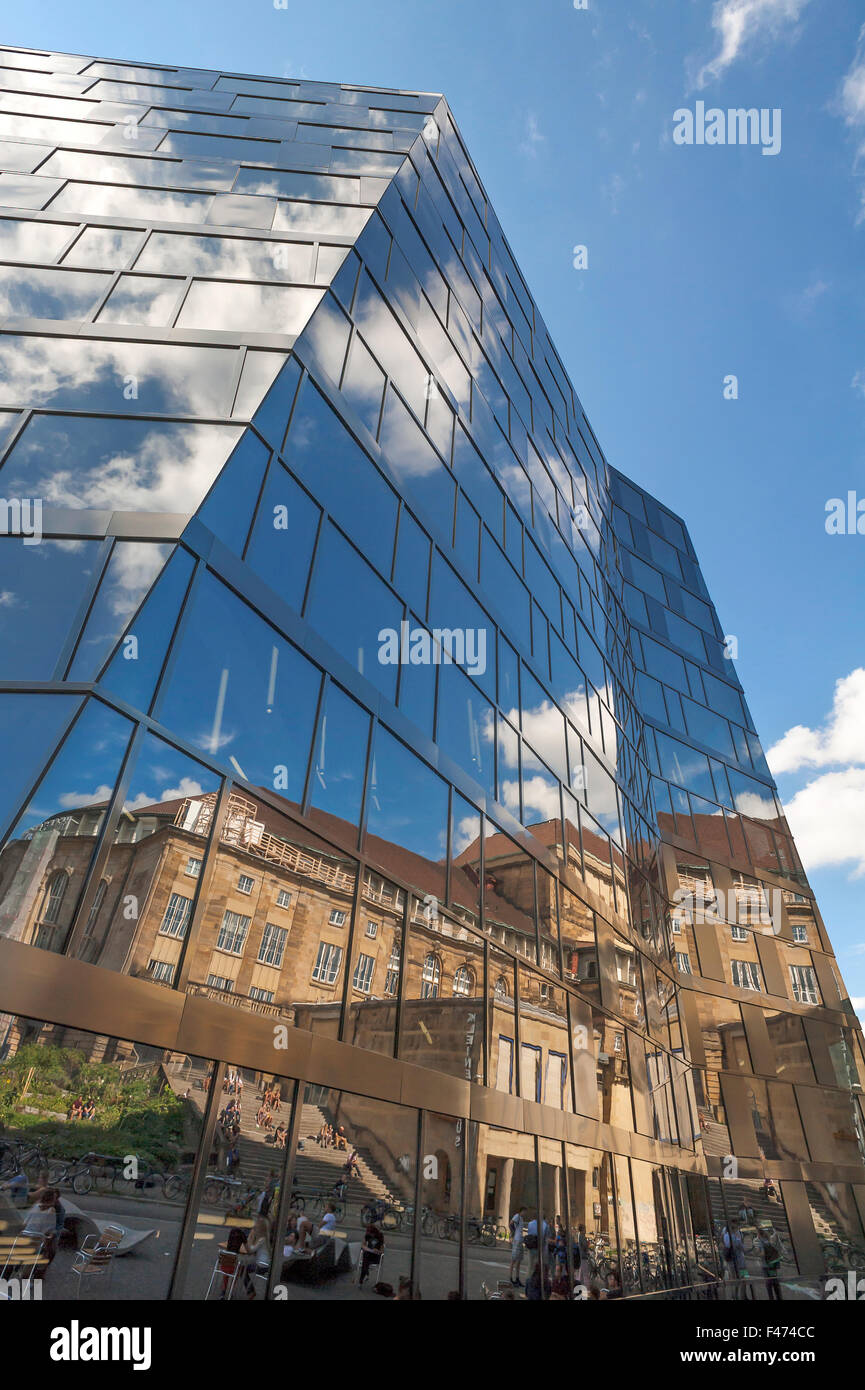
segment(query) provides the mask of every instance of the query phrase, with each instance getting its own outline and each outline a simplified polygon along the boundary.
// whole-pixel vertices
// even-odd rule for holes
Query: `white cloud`
[[[856,54],[849,70],[842,83],[840,97],[842,112],[847,123],[852,126],[865,125],[865,24],[860,31]]]
[[[865,821],[865,767],[852,767],[841,771],[822,774],[807,784],[786,803],[787,817],[806,869],[852,865],[854,878],[865,876],[865,842],[861,831]]]
[[[545,136],[541,133],[536,116],[531,112],[527,114],[524,135],[519,147],[521,152],[533,158],[537,156],[538,148],[545,140]]]
[[[697,87],[701,88],[722,75],[744,52],[755,44],[769,42],[789,36],[810,0],[716,0],[712,10],[712,26],[719,43],[719,49],[714,58],[699,70],[696,80]]]
[[[792,772],[805,767],[821,767],[833,765],[865,764],[865,668],[858,668],[836,683],[832,710],[821,728],[813,729],[800,725],[792,727],[767,753],[767,760],[774,775]]]
[[[812,778],[785,802],[789,823],[806,868],[852,866],[853,877],[865,876],[865,842],[861,833],[865,820],[865,669],[858,668],[836,682],[832,708],[820,727],[793,726],[766,754],[774,776],[810,768],[830,769]]]

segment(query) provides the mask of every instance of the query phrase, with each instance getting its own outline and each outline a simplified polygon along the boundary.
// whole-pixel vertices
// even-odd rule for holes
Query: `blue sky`
[[[121,58],[445,92],[522,269],[610,461],[684,515],[725,630],[738,638],[738,670],[770,757],[852,996],[865,1008],[865,937],[859,904],[865,871],[865,535],[827,535],[826,502],[854,490],[864,499],[865,361],[865,44],[861,5],[851,0],[594,0],[578,11],[571,0],[438,0],[317,0],[276,10],[271,0],[186,5],[150,0],[147,7],[53,0],[6,13],[3,42]],[[759,146],[674,144],[674,112],[701,101],[718,108],[781,109],[781,151],[768,157]],[[576,245],[588,247],[588,268],[573,269]],[[726,376],[738,377],[738,399],[724,399]]]

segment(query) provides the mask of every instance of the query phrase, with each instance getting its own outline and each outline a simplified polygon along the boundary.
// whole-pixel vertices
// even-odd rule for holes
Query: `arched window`
[[[42,923],[53,924],[57,922],[62,904],[68,885],[69,877],[65,872],[59,871],[53,875],[48,884],[41,917]]]
[[[88,917],[86,928],[86,934],[90,933],[96,921],[104,899],[108,884],[108,880],[102,878],[95,893]]]
[[[424,960],[421,981],[421,998],[438,998],[441,976],[441,960],[433,953],[428,953]]]
[[[496,998],[504,999],[508,997],[508,984],[505,976],[499,976],[495,984],[494,990]]]
[[[475,978],[473,970],[466,965],[462,965],[457,968],[454,975],[452,991],[454,995],[469,996],[474,993]]]

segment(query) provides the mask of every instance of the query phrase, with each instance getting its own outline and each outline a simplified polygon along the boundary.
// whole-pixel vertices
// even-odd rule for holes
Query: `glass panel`
[[[134,325],[166,326],[172,323],[179,298],[184,285],[183,281],[136,275],[121,275],[99,315],[97,321],[101,323],[113,322]]]
[[[485,823],[484,862],[484,898],[485,924],[488,934],[519,955],[536,960],[536,950],[534,866],[531,857],[508,836],[497,829],[488,818]]]
[[[412,895],[409,946],[406,962],[400,1055],[408,1061],[479,1083],[483,1077],[483,1000],[484,976],[482,939],[441,912],[437,902],[428,895],[422,900]]]
[[[0,266],[0,318],[88,319],[110,285],[111,275],[68,271],[60,269],[16,269]]]
[[[301,332],[322,297],[322,291],[291,286],[257,285],[223,282],[194,281],[185,299],[176,326],[183,329],[205,328],[214,331],[244,331],[295,335]]]
[[[234,348],[202,348],[173,344],[109,342],[88,338],[86,345],[79,339],[6,334],[0,341],[0,390],[5,403],[87,411],[105,411],[114,414],[153,413],[212,416],[228,415],[235,380],[237,352]],[[170,441],[175,440],[182,460],[194,468],[197,456],[203,459],[207,438],[218,438],[218,429],[196,426],[197,434],[172,433],[163,426],[150,439],[154,468],[163,455],[170,461]],[[123,456],[146,427],[138,421],[131,435],[115,421],[108,422]],[[77,466],[86,447],[82,438],[69,440]],[[56,437],[56,447],[62,452],[72,422],[61,420],[62,434]],[[239,429],[226,431],[226,454],[241,435]],[[95,428],[101,422],[84,420],[76,429]],[[179,478],[173,484],[180,498],[187,494]],[[173,510],[170,497],[163,498],[161,505],[167,510]],[[187,451],[181,446],[184,439],[191,440]],[[103,441],[101,433],[90,437]],[[110,450],[110,437],[104,447]]]
[[[116,1301],[167,1299],[202,1122],[212,1064],[198,1057],[173,1054],[148,1045],[6,1015],[0,1076],[4,1097],[5,1185],[7,1196],[0,1219],[0,1258],[6,1275],[41,1279],[40,1298],[67,1302],[82,1295],[82,1286],[99,1283],[98,1296]],[[119,1240],[108,1289],[75,1254],[81,1247]]]
[[[162,571],[172,551],[169,544],[118,541],[113,548],[110,562],[101,582],[69,672],[71,680],[90,680],[95,678],[132,617]],[[72,553],[80,563],[85,546],[81,544]],[[52,610],[46,606],[46,617]]]
[[[208,572],[189,601],[168,682],[160,699],[160,717],[166,725],[212,755],[227,761],[245,779],[253,784],[270,785],[296,802],[302,799],[320,682],[320,672]]]
[[[2,887],[0,891],[0,934],[57,952],[64,952],[68,943],[73,917],[132,730],[128,721],[95,700],[90,700],[18,821],[2,852]]]
[[[23,507],[20,514],[23,536],[0,537],[0,678],[7,680],[51,680],[73,623],[96,575],[103,552],[102,543],[93,541],[52,541],[39,538],[40,512]]]
[[[174,513],[194,512],[242,433],[237,427],[58,415],[34,417],[25,428],[2,467],[3,486],[11,495],[42,497],[46,504],[63,507]]]
[[[64,257],[63,264],[69,266],[92,267],[102,269],[122,269],[129,265],[136,250],[141,244],[143,231],[104,227],[87,227]],[[40,241],[43,237],[45,224],[40,224]]]
[[[284,1141],[291,1119],[292,1080],[272,1073],[229,1065],[223,1081],[219,1114],[198,1210],[194,1214],[190,1259],[181,1297],[187,1300],[244,1299],[263,1296],[266,1289],[273,1242],[273,1226],[288,1159]]]
[[[282,1237],[282,1258],[277,1265],[279,1283],[274,1293],[277,1299],[367,1299],[377,1282],[388,1282],[404,1298],[413,1297],[411,1254],[415,1185],[417,1172],[418,1114],[414,1109],[322,1087],[307,1087],[303,1100],[300,1136],[293,1162],[297,1195]],[[447,1296],[437,1291],[431,1277],[428,1297]]]
[[[426,1111],[424,1118],[421,1160],[421,1210],[420,1285],[424,1299],[445,1300],[459,1296],[459,1253],[463,1150],[467,1127],[466,1120]],[[478,1238],[487,1245],[494,1234],[493,1223],[478,1226],[476,1213],[467,1230],[467,1239]]]
[[[107,857],[100,867],[101,882],[90,900],[89,911],[73,942],[74,952],[80,959],[168,984],[176,983],[178,962],[184,949],[220,780],[214,773],[150,734],[142,740]]]
[[[468,1173],[466,1197],[467,1237],[466,1264],[466,1297],[473,1301],[497,1295],[507,1299],[519,1297],[518,1289],[526,1285],[538,1261],[537,1216],[537,1170],[533,1136],[471,1121],[468,1127]],[[530,1295],[538,1299],[540,1292],[536,1279]]]
[[[367,856],[395,869],[399,865],[402,878],[408,877],[423,900],[429,895],[430,902],[441,903],[446,900],[445,870],[447,849],[448,795],[446,784],[380,724],[376,736],[370,783],[366,844]]]
[[[350,971],[350,983],[343,1039],[353,1045],[390,1056],[394,1056],[396,1018],[403,950],[403,921],[405,894],[393,883],[368,868],[364,874],[358,911],[355,920]]]

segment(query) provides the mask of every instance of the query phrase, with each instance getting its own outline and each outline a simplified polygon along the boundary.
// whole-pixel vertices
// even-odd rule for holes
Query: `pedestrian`
[[[523,1287],[520,1278],[520,1268],[524,1253],[525,1245],[525,1219],[526,1207],[521,1205],[510,1219],[509,1226],[512,1241],[511,1252],[510,1272],[509,1276],[511,1284],[516,1287]]]

